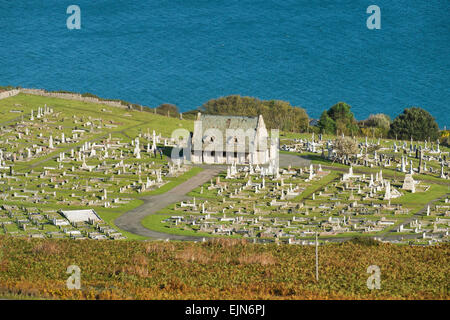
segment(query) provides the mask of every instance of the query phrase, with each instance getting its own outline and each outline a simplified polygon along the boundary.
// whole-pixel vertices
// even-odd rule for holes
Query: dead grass
[[[149,277],[149,271],[147,266],[133,265],[126,265],[120,268],[121,273],[122,272],[129,275],[133,275],[137,276],[141,278],[145,278]]]
[[[32,250],[32,252],[36,254],[51,255],[57,254],[61,252],[61,251],[57,243],[48,241],[44,241],[46,242],[40,242],[35,245]]]
[[[134,275],[143,278],[149,277],[149,261],[147,257],[145,255],[141,254],[135,254],[130,260],[131,264],[128,264],[120,268],[119,267],[119,272],[121,272],[125,273],[129,275]]]
[[[187,262],[196,262],[204,264],[206,264],[212,261],[213,260],[210,253],[204,249],[194,246],[188,246],[190,247],[186,247],[183,251],[177,253],[175,256],[178,259]]]
[[[141,254],[138,254],[134,256],[131,261],[132,261],[133,264],[139,266],[148,266],[148,258]]]
[[[231,248],[237,246],[245,246],[248,242],[247,240],[243,239],[237,239],[217,238],[213,238],[208,241],[208,245],[212,246],[216,246],[224,248]]]
[[[171,243],[159,242],[152,241],[154,242],[151,242],[145,243],[144,248],[145,253],[149,254],[150,253],[158,253],[156,254],[168,253],[172,252],[175,250],[175,246]]]
[[[238,258],[238,262],[241,264],[259,264],[264,266],[269,265],[274,265],[276,262],[276,260],[271,254],[267,253],[258,253],[254,254],[246,254],[242,255]]]
[[[211,243],[173,242],[117,242],[53,240],[46,241],[38,239],[28,240],[11,237],[0,236],[0,249],[3,254],[0,261],[8,263],[0,266],[0,296],[9,294],[18,296],[66,299],[223,299],[431,299],[448,299],[447,281],[448,259],[450,246],[442,244],[431,247],[415,247],[384,244],[377,246],[367,246],[351,243],[323,245],[320,250],[320,282],[315,282],[314,265],[315,252],[313,247],[305,246],[248,244],[239,240],[215,240]],[[69,290],[66,285],[68,265],[76,262],[82,265],[82,290]],[[367,266],[377,264],[382,271],[382,290],[371,291],[366,288]],[[46,254],[59,252],[53,255]]]

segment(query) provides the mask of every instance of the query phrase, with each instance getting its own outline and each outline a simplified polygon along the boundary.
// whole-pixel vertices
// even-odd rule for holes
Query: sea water
[[[419,106],[429,111],[441,126],[450,125],[450,51],[449,0],[418,1],[414,0],[382,1],[278,0],[153,0],[109,0],[45,0],[0,0],[0,85],[6,85],[93,93],[106,98],[115,98],[154,107],[162,103],[174,103],[183,111],[194,109],[210,99],[232,94],[237,94],[267,99],[280,99],[305,108],[311,117],[318,118],[321,112],[340,100],[349,103],[358,119],[363,119],[374,113],[386,113],[395,118],[406,107]],[[69,5],[78,5],[81,13],[81,30],[68,30],[66,20],[71,15],[66,12]],[[370,16],[365,9],[376,4],[381,10],[381,29],[368,30],[366,20]]]

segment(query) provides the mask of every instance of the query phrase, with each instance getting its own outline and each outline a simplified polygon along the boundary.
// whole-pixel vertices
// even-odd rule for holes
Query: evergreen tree
[[[343,102],[339,102],[332,106],[327,112],[329,117],[336,123],[336,127],[337,133],[341,134],[342,132],[347,135],[358,134],[360,130],[354,117],[354,114],[350,110],[351,106]]]
[[[434,140],[438,139],[439,135],[439,128],[434,118],[424,109],[417,107],[410,108],[406,108],[403,113],[396,117],[390,126],[389,137],[404,140],[409,140],[411,137],[415,140],[420,141],[424,141],[429,139]]]
[[[334,120],[329,116],[326,110],[324,111],[323,111],[317,125],[319,128],[321,133],[328,134],[335,134],[336,132],[336,124]]]

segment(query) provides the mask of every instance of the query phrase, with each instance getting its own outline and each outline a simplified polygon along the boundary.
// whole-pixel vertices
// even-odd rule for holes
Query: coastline
[[[84,93],[82,94],[65,90],[57,91],[48,91],[44,89],[29,88],[25,88],[8,86],[4,87],[0,86],[0,100],[14,96],[21,93],[42,96],[65,99],[66,100],[75,100],[90,103],[101,104],[126,109],[148,112],[152,112],[156,113],[156,107],[151,107],[129,102],[119,99],[113,99],[103,98],[91,93]],[[180,112],[180,115],[186,116],[198,110],[194,109],[184,112]],[[309,116],[306,109],[305,110],[310,122],[313,121],[318,122],[319,119],[316,119]],[[439,131],[443,131],[448,130],[445,124],[443,128],[439,126]],[[7,90],[1,91],[3,88],[8,88]],[[358,122],[363,120],[356,119]]]

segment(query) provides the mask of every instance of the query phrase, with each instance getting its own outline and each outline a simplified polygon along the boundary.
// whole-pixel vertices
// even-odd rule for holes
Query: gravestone
[[[405,179],[403,183],[402,189],[405,190],[411,191],[413,194],[415,191],[415,182],[411,174],[406,174],[405,177]]]

